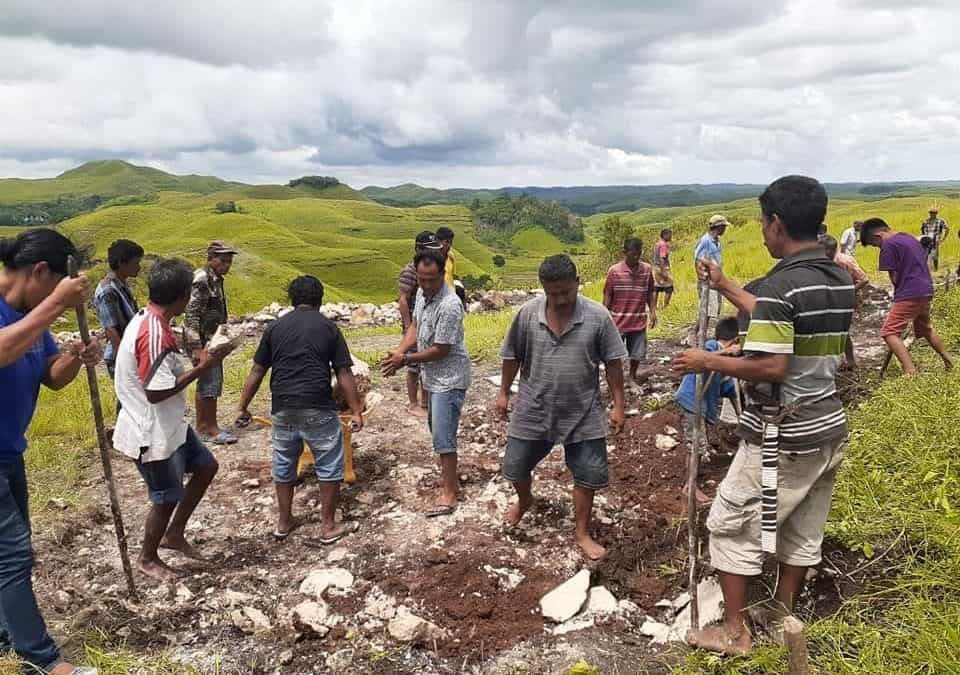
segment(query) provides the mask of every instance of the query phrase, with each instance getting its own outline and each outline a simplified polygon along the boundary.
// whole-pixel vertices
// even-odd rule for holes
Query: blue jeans
[[[344,448],[343,428],[336,410],[304,409],[280,411],[272,414],[273,476],[276,483],[296,483],[298,462],[306,442],[314,456],[314,469],[319,482],[341,482],[344,475]]]
[[[609,483],[606,442],[606,438],[600,438],[568,443],[564,445],[566,463],[574,479],[574,486],[595,490],[607,487]],[[532,471],[551,451],[554,446],[553,441],[520,439],[508,436],[501,472],[505,479],[512,482],[530,481]]]
[[[188,427],[184,443],[167,459],[148,462],[134,461],[148,489],[148,496],[152,504],[164,504],[179,503],[185,496],[183,480],[185,474],[193,474],[196,470],[208,465],[216,463],[215,457],[199,438],[192,427]]]
[[[438,454],[456,453],[457,449],[457,436],[460,418],[465,398],[466,390],[462,389],[455,389],[450,391],[440,392],[430,392],[428,400],[428,426],[432,433],[434,450]]]
[[[31,576],[33,564],[28,506],[28,494],[23,455],[14,460],[4,460],[0,465],[0,650],[14,650],[17,656],[42,672],[52,669],[61,660],[59,650],[48,633],[33,592]]]

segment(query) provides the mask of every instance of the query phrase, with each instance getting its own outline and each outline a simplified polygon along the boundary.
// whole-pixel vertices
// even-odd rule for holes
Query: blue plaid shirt
[[[103,328],[114,328],[122,336],[126,327],[138,310],[137,304],[129,287],[111,271],[98,285],[94,295],[93,301],[99,322]],[[104,353],[104,362],[114,363],[116,358],[112,344],[108,340]]]

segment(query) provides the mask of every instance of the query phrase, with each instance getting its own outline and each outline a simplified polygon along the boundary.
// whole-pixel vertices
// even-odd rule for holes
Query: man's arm
[[[197,364],[191,369],[185,372],[177,378],[174,387],[166,390],[155,390],[145,389],[146,397],[149,403],[156,404],[164,401],[179,393],[206,371],[221,363],[228,352],[222,351],[211,353],[206,350],[200,350],[196,356]],[[163,358],[170,358],[173,354],[169,354]]]
[[[780,383],[784,381],[789,363],[789,354],[753,353],[743,358],[734,358],[720,354],[698,350],[688,350],[679,354],[674,358],[672,367],[674,371],[682,374],[691,373],[702,373],[713,371],[747,381],[757,383]]]
[[[48,356],[46,372],[43,381],[44,386],[55,391],[61,390],[73,381],[78,374],[82,366],[89,364],[96,365],[102,357],[102,351],[99,343],[95,338],[91,338],[90,344],[85,346],[82,342],[76,341],[67,347],[64,353]]]
[[[501,417],[506,418],[508,414],[510,393],[512,385],[520,368],[520,362],[515,359],[503,359],[501,371],[501,384],[496,403],[497,410]]]
[[[404,335],[400,345],[393,351],[388,353],[385,358],[381,361],[381,371],[383,375],[389,377],[396,373],[404,364],[404,358],[407,353],[417,345],[417,324],[416,320],[412,320]]]
[[[605,369],[608,386],[614,405],[610,415],[610,430],[612,435],[618,434],[622,429],[625,421],[624,402],[624,381],[622,359],[614,359],[605,363]]]
[[[412,322],[412,311],[409,304],[409,296],[405,293],[401,292],[398,298],[398,307],[401,318],[402,325],[409,326]]]
[[[31,350],[42,337],[52,323],[68,309],[85,302],[89,288],[89,280],[84,274],[74,278],[66,277],[56,287],[52,293],[20,320],[14,323],[0,328],[0,368],[11,365]]]
[[[605,279],[603,290],[603,305],[609,310],[611,309],[613,302],[613,285],[610,276],[609,271]]]
[[[249,406],[259,390],[268,369],[258,363],[254,362],[243,386],[241,397],[238,407],[239,412],[238,421],[245,422],[250,420]]]
[[[209,286],[204,282],[196,281],[192,284],[190,299],[186,308],[183,322],[186,329],[185,340],[188,353],[202,348],[205,338],[202,332],[202,314],[208,303],[210,295]]]
[[[657,322],[657,293],[652,271],[651,272],[648,284],[647,295],[648,321],[648,328],[652,329],[656,328]]]
[[[357,386],[355,377],[350,367],[342,367],[336,369],[337,383],[346,398],[351,410],[351,427],[353,431],[359,431],[363,426],[363,408]]]

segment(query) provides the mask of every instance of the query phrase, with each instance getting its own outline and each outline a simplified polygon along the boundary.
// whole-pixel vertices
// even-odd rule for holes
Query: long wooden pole
[[[699,546],[697,528],[697,492],[699,469],[699,451],[701,440],[703,391],[704,385],[704,373],[698,373],[696,377],[694,424],[688,462],[688,499],[687,510],[688,520],[689,576],[688,590],[691,600],[690,604],[691,630],[699,630],[699,617],[697,563]],[[709,322],[709,297],[711,290],[708,284],[704,284],[699,300],[698,330],[697,349],[705,349],[706,333]]]
[[[109,444],[107,439],[96,371],[96,366],[87,364],[85,368],[87,377],[103,472],[108,492],[122,566],[130,595],[135,601],[138,597],[129,558],[127,540],[124,527],[112,469]],[[82,302],[76,309],[80,334],[85,346],[91,342],[85,307]],[[78,273],[76,262],[72,256],[68,259],[68,270],[71,277],[76,277]]]

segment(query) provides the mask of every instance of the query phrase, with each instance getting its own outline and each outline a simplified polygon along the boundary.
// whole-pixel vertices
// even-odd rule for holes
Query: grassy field
[[[912,380],[894,379],[883,384],[852,416],[853,437],[838,485],[828,533],[834,541],[866,553],[887,572],[888,581],[845,604],[838,614],[816,623],[811,630],[815,663],[824,673],[957,673],[960,662],[960,480],[956,464],[960,418],[960,375],[940,373],[926,348],[916,352],[930,374]],[[196,194],[163,193],[155,205],[112,208],[77,219],[68,226],[73,233],[99,237],[132,236],[197,260],[205,241],[214,236],[263,246],[261,254],[241,256],[231,290],[257,308],[276,295],[281,280],[307,264],[332,271],[322,278],[339,293],[362,283],[381,288],[362,275],[348,285],[336,286],[332,274],[341,270],[330,259],[329,250],[362,246],[363,254],[377,257],[358,261],[370,278],[387,268],[392,276],[413,233],[421,228],[454,222],[462,274],[491,267],[491,251],[471,238],[465,210],[454,207],[394,209],[363,202],[252,199],[241,203],[245,213],[215,216],[206,211],[212,202]],[[51,496],[75,500],[75,486],[85,467],[98,471],[86,384],[78,382],[60,392],[43,391],[29,437],[28,463],[34,512],[40,521],[57,515],[46,507]],[[717,207],[651,210],[626,214],[649,246],[662,226],[673,226],[677,234],[673,266],[679,290],[655,335],[677,334],[694,315],[692,246],[707,216],[716,211],[744,217],[746,224],[729,230],[724,240],[727,272],[744,281],[761,275],[773,264],[760,242],[755,202],[745,201]],[[852,219],[880,215],[898,229],[916,232],[930,202],[925,197],[867,202],[834,201],[827,221],[836,236]],[[764,648],[749,659],[724,660],[704,655],[692,656],[681,673],[785,673],[782,652]],[[514,311],[468,316],[468,348],[473,356],[493,360]],[[98,651],[96,636],[90,636],[88,661],[117,674],[137,665],[149,672],[179,672],[162,657]],[[950,347],[960,352],[960,290],[937,298],[935,322]],[[529,255],[515,259],[531,270],[554,243],[528,233],[513,245]],[[238,389],[250,362],[248,351],[232,356],[227,367],[227,387]],[[941,254],[945,267],[955,265],[960,256],[960,242],[953,231]],[[960,226],[960,201],[940,199],[941,214]],[[348,331],[348,339],[397,333],[395,327]],[[858,258],[868,271],[876,275],[876,251],[858,251]],[[103,380],[108,420],[113,416],[110,382]],[[599,298],[600,283],[587,283],[587,294]],[[375,362],[378,353],[360,353],[360,357]]]

